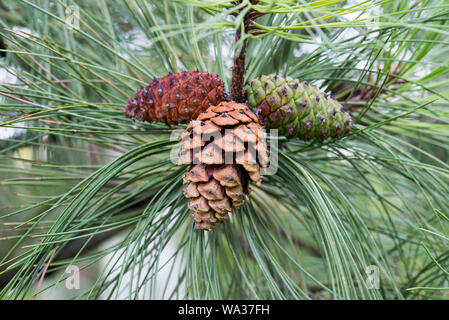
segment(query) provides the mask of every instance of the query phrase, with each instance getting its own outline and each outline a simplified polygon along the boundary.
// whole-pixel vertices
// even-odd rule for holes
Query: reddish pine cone
[[[184,195],[191,200],[188,205],[192,212],[191,217],[195,222],[197,229],[210,230],[228,218],[228,212],[238,208],[244,204],[244,195],[249,193],[249,181],[259,186],[261,182],[260,168],[265,167],[268,160],[267,145],[261,127],[255,114],[245,105],[234,102],[224,102],[216,106],[211,107],[190,124],[180,139],[184,143],[179,164],[194,163],[184,177],[184,182],[187,186],[184,191]]]
[[[147,86],[141,87],[133,98],[128,99],[124,112],[127,117],[136,120],[163,122],[169,125],[173,125],[181,123],[186,123],[197,118],[199,114],[210,106],[215,105],[224,100],[224,86],[223,82],[217,75],[201,71],[185,71],[174,74],[171,73],[161,78],[155,79]]]

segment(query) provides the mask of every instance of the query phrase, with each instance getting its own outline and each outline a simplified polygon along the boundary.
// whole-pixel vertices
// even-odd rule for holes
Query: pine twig
[[[234,56],[234,64],[232,72],[232,81],[230,91],[231,99],[238,102],[243,102],[244,98],[244,89],[243,91],[245,73],[246,49],[247,43],[246,38],[243,42],[242,48],[238,54],[236,49]],[[241,29],[236,30],[235,44],[239,41],[241,37]]]
[[[232,71],[232,79],[230,91],[230,96],[231,100],[238,102],[242,102],[245,100],[244,87],[244,83],[246,67],[246,57],[247,39],[244,39],[241,48],[236,47],[234,55],[234,63]],[[236,30],[235,41],[235,45],[240,41],[243,33],[248,33],[249,30],[252,29],[251,25],[254,20],[264,15],[264,13],[261,13],[251,8],[245,15],[243,19],[243,31],[240,27]],[[253,4],[257,4],[259,0],[252,0],[251,3]]]
[[[354,112],[358,112],[361,107],[360,103],[365,103],[373,99],[374,97],[385,93],[385,88],[380,89],[375,86],[374,82],[372,86],[367,85],[357,89],[352,92],[344,93],[338,100],[342,102],[348,101],[344,109],[345,111]],[[407,80],[401,79],[397,77],[401,63],[398,63],[394,70],[387,77],[385,82],[385,86],[393,84],[402,84],[407,83]],[[340,92],[344,92],[353,87],[353,83],[346,81],[341,83],[330,91],[332,95],[336,95],[340,93]],[[371,83],[371,78],[369,74],[368,78],[368,82]],[[378,110],[372,109],[374,112],[378,113]],[[381,72],[379,69],[379,74]]]

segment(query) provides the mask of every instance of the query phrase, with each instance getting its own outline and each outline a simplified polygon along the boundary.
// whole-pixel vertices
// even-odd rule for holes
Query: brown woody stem
[[[230,96],[231,100],[238,102],[244,102],[245,98],[244,89],[244,83],[246,67],[245,63],[246,59],[247,39],[244,39],[241,47],[236,47],[234,55],[234,63],[232,71],[232,80],[230,90]],[[245,15],[243,21],[244,26],[243,31],[240,27],[236,30],[235,43],[236,44],[240,41],[242,36],[242,31],[247,34],[250,29],[251,24],[253,20],[264,15],[265,14],[256,11],[251,8]],[[250,0],[251,4],[257,4],[259,0]],[[240,3],[239,1],[234,4]]]
[[[232,79],[230,91],[231,100],[238,102],[244,102],[244,90],[243,88],[244,84],[245,72],[246,50],[247,40],[245,39],[242,46],[239,52],[237,47],[234,56],[234,64],[232,72]],[[235,42],[237,43],[241,37],[241,29],[238,29],[236,32]]]

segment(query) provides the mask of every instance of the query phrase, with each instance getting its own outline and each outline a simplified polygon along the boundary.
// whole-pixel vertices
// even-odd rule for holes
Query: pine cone
[[[305,140],[316,139],[322,141],[327,138],[332,137],[340,138],[350,132],[353,124],[353,122],[349,114],[343,110],[341,104],[329,95],[322,92],[316,87],[292,78],[285,76],[270,75],[268,76],[262,75],[248,83],[245,87],[249,106],[256,109],[256,113],[261,121],[268,128],[279,129],[279,134],[291,138],[295,137]]]
[[[234,102],[224,102],[209,108],[188,125],[187,130],[180,138],[183,144],[179,165],[194,162],[184,177],[184,184],[188,184],[184,191],[185,196],[191,199],[188,206],[193,212],[190,217],[196,222],[196,229],[212,230],[217,223],[218,224],[229,218],[228,213],[235,208],[239,208],[244,202],[244,195],[249,193],[248,183],[251,181],[257,185],[261,184],[260,167],[265,167],[268,160],[266,143],[256,115],[245,105]]]
[[[174,74],[171,73],[159,79],[155,79],[147,86],[140,88],[134,97],[129,99],[125,109],[125,115],[129,118],[136,120],[163,122],[170,125],[185,123],[197,118],[200,112],[205,110],[210,106],[215,105],[224,100],[224,87],[223,82],[217,75],[201,71],[185,71]]]

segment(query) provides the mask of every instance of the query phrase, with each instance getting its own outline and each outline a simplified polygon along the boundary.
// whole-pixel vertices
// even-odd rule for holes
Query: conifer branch
[[[242,102],[245,100],[244,89],[244,84],[246,65],[246,59],[247,39],[244,39],[240,49],[237,45],[241,39],[242,35],[242,30],[244,34],[253,29],[251,25],[254,20],[264,15],[264,13],[261,13],[251,8],[245,15],[243,21],[243,31],[240,27],[236,29],[235,41],[236,47],[234,55],[234,63],[232,71],[232,79],[230,91],[230,96],[231,100],[238,102]],[[250,2],[253,4],[257,4],[259,0],[255,0]]]

